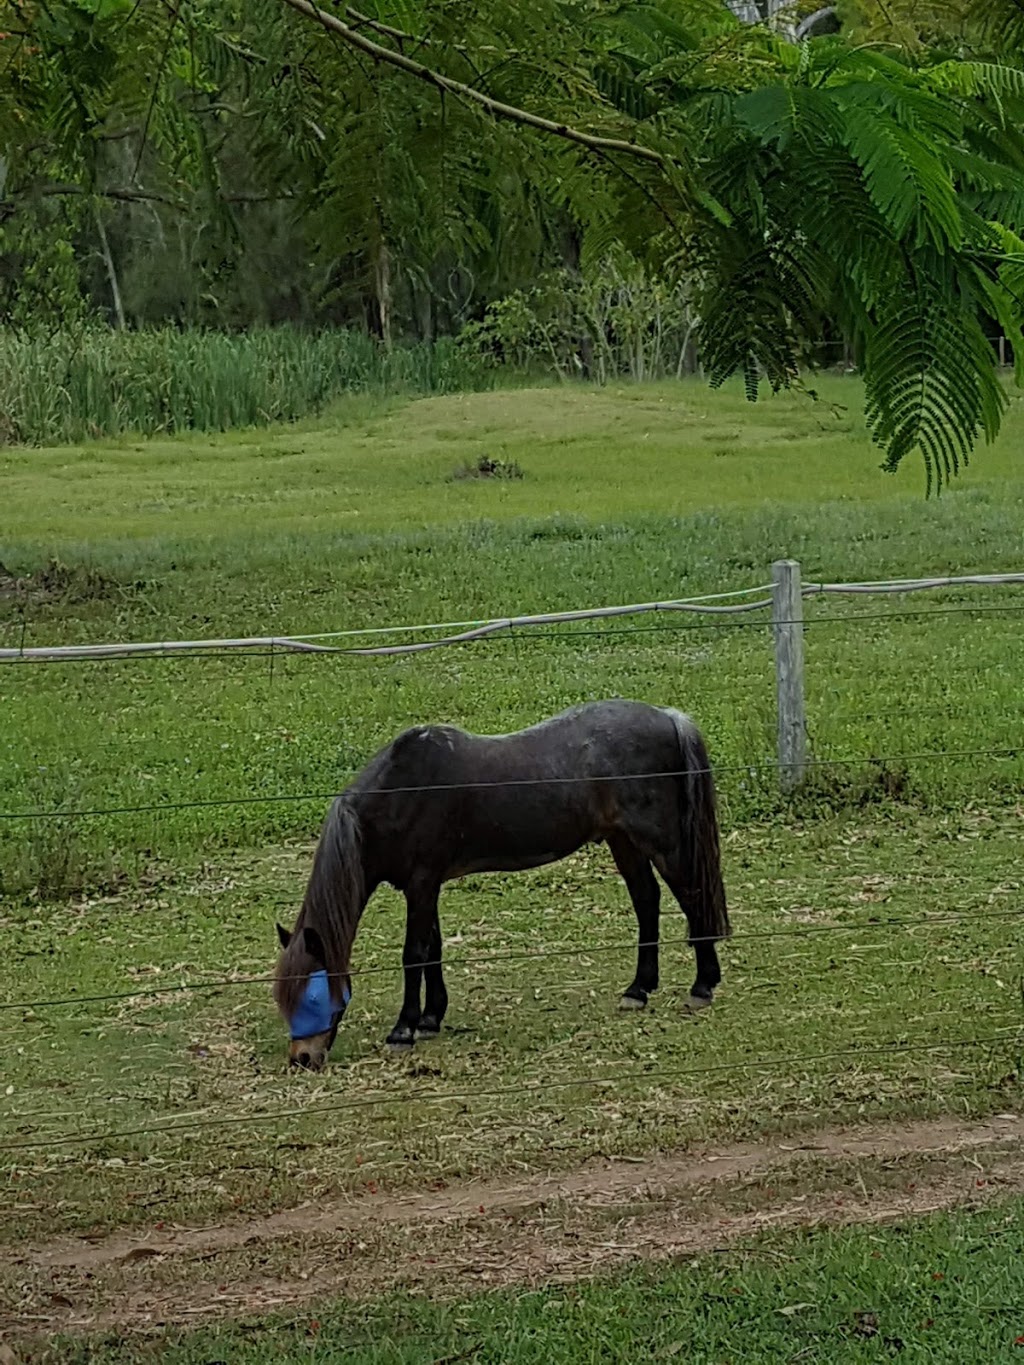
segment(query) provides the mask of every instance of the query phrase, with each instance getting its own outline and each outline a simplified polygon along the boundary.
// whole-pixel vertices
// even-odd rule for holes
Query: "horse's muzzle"
[[[290,1040],[289,1049],[289,1067],[319,1072],[326,1064],[337,1028],[308,1038]]]

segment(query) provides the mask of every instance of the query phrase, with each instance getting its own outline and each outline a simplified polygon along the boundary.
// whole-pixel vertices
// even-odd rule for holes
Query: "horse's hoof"
[[[688,997],[686,1003],[686,1008],[691,1012],[699,1012],[711,1006],[713,1002],[712,997],[707,997],[695,995],[691,993]]]
[[[645,1008],[648,1002],[646,996],[642,997],[626,994],[620,997],[619,1008],[623,1010],[641,1010]]]
[[[415,1041],[429,1041],[439,1037],[441,1030],[439,1025],[433,1027],[421,1025],[416,1028],[415,1037]]]
[[[407,1051],[413,1047],[415,1040],[414,1029],[407,1025],[398,1024],[387,1037],[386,1044],[393,1051]]]

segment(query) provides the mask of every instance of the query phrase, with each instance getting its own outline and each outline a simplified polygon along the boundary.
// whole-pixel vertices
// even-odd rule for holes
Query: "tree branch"
[[[396,67],[438,89],[474,103],[494,116],[553,135],[595,151],[623,152],[659,166],[667,165],[667,158],[657,151],[636,142],[590,134],[566,124],[542,117],[490,97],[471,86],[444,75],[398,52],[377,43],[309,0],[281,0],[285,4],[309,18],[377,61]]]
[[[21,192],[19,199],[30,199],[34,197],[72,197],[92,195],[98,198],[122,202],[154,202],[177,208],[185,208],[184,203],[161,193],[129,188],[92,189],[76,184],[58,183],[31,187]]]
[[[346,14],[356,28],[367,28],[400,43],[407,42],[417,47],[429,47],[434,45],[434,40],[396,28],[366,15],[351,5],[346,5]],[[463,56],[470,51],[465,44],[455,43],[450,45]],[[483,45],[476,51],[485,52],[495,52],[499,50],[490,45]],[[516,57],[520,55],[516,49],[508,49],[504,55],[508,57]]]
[[[29,187],[0,202],[0,222],[13,215],[22,204],[34,198],[93,196],[98,199],[129,203],[157,203],[184,213],[190,206],[185,202],[161,193],[129,188],[92,189],[76,184],[56,183]],[[224,202],[234,204],[261,204],[292,200],[296,196],[289,192],[264,193],[256,191],[239,191],[219,196]]]

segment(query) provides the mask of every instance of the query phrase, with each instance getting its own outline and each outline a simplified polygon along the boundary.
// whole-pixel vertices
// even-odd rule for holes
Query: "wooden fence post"
[[[783,794],[791,794],[804,778],[806,762],[806,728],[804,690],[803,636],[803,604],[800,563],[794,560],[779,560],[772,564],[772,622],[775,650],[778,721],[778,753],[780,786]]]

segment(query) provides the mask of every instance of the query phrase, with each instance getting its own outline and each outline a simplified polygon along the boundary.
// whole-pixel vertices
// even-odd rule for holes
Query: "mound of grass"
[[[451,477],[456,480],[469,479],[492,479],[519,480],[524,477],[523,468],[515,461],[508,461],[500,458],[481,455],[472,463],[461,465],[455,470]]]

